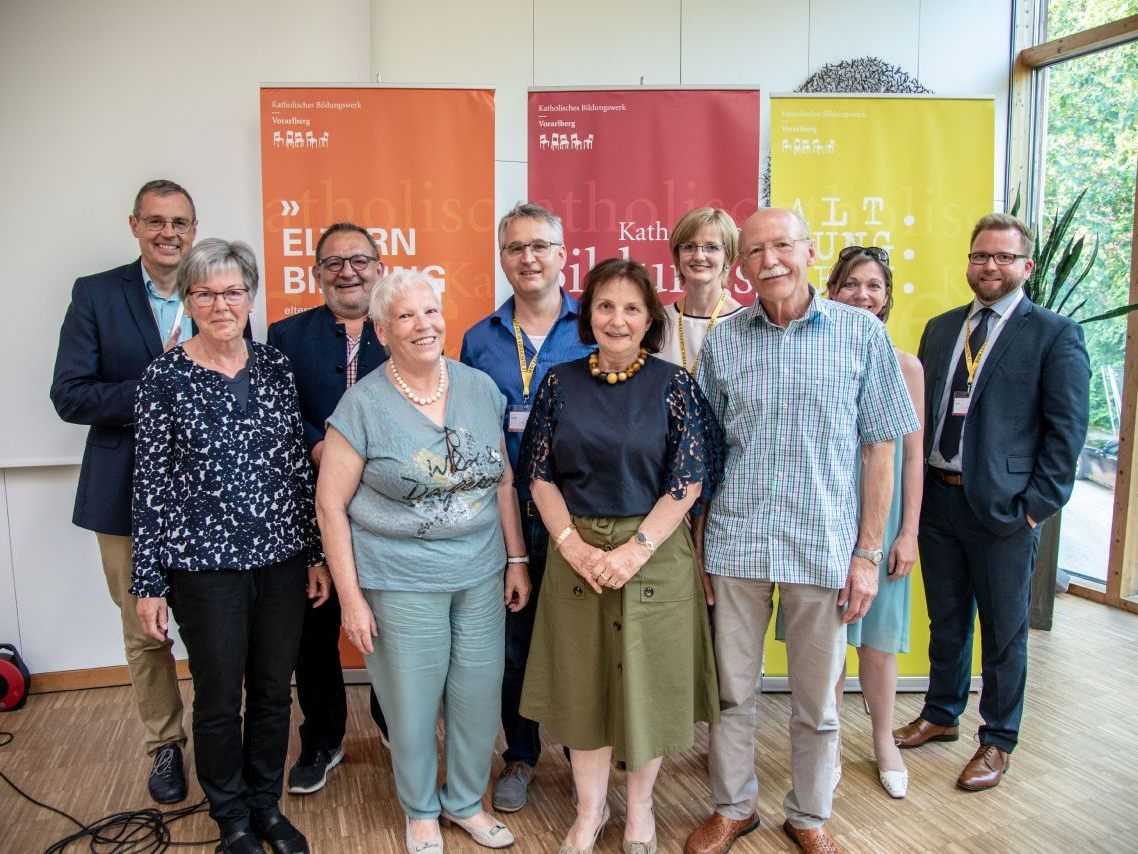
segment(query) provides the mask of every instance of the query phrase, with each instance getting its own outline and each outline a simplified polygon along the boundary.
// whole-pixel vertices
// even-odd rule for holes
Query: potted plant
[[[1078,317],[1087,304],[1087,296],[1078,289],[1094,267],[1098,254],[1099,242],[1097,233],[1088,232],[1075,236],[1072,230],[1077,212],[1087,192],[1085,187],[1066,208],[1055,213],[1044,237],[1041,228],[1036,228],[1037,238],[1032,257],[1035,264],[1032,274],[1024,286],[1026,295],[1036,304],[1071,318],[1081,324],[1093,323],[1121,316],[1138,309],[1138,303],[1117,306],[1089,317]],[[1043,522],[1031,592],[1030,627],[1050,630],[1052,623],[1053,602],[1056,586],[1061,518],[1061,511]],[[1020,204],[1018,192],[1010,212],[1016,215]]]

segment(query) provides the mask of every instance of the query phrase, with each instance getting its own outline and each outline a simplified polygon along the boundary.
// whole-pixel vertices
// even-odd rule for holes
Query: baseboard
[[[130,671],[126,665],[40,673],[31,674],[31,693],[36,694],[75,690],[131,685]],[[186,679],[190,678],[187,660],[178,660],[176,664],[179,679]]]
[[[898,680],[898,693],[924,693],[928,687],[928,676],[900,676]],[[761,680],[761,693],[789,693],[789,681],[787,676],[763,676]],[[857,693],[861,691],[859,678],[855,677],[847,677],[844,689],[846,693]],[[972,676],[970,690],[977,693],[981,687],[981,676]]]

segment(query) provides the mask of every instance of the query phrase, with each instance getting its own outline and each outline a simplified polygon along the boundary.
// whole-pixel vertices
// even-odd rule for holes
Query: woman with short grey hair
[[[314,516],[312,470],[307,458],[293,375],[287,358],[274,349],[243,338],[258,281],[256,258],[246,244],[209,238],[189,250],[177,272],[177,290],[196,327],[196,335],[153,361],[140,381],[136,402],[136,463],[133,494],[133,578],[130,592],[138,597],[138,613],[147,635],[164,640],[168,629],[168,607],[174,611],[187,649],[194,687],[193,728],[197,776],[220,828],[222,852],[262,852],[262,839],[278,854],[308,852],[306,839],[279,811],[291,707],[290,681],[299,645],[306,595],[322,605],[331,590]]]
[[[391,358],[347,391],[328,422],[317,493],[317,512],[348,638],[362,653],[389,725],[392,762],[398,795],[406,816],[405,843],[409,854],[438,854],[444,849],[438,819],[458,825],[483,846],[497,848],[514,844],[510,831],[482,808],[499,721],[506,609],[521,611],[529,596],[528,569],[517,501],[502,433],[505,400],[488,375],[443,356],[446,328],[439,299],[429,277],[403,270],[378,282],[371,297],[371,316]],[[445,710],[446,781],[439,790],[435,726],[441,704]]]

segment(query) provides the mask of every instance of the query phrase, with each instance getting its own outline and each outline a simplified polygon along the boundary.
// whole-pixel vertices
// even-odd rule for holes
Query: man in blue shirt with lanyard
[[[559,286],[566,257],[561,219],[539,205],[519,202],[501,220],[498,227],[501,267],[515,294],[464,335],[460,361],[488,373],[507,399],[505,434],[510,463],[516,468],[519,446],[533,396],[549,367],[586,356],[591,349],[581,342],[577,330],[578,303]],[[537,723],[521,716],[518,710],[549,538],[527,489],[517,488],[532,587],[529,602],[521,612],[507,614],[505,668],[502,691],[502,721],[507,747],[503,755],[506,765],[493,786],[493,807],[501,812],[521,810],[541,750]]]
[[[50,395],[59,416],[67,422],[90,426],[82,461],[72,523],[95,532],[111,598],[120,609],[126,657],[144,729],[147,753],[154,758],[149,780],[150,796],[159,803],[176,803],[187,797],[182,754],[187,738],[182,723],[182,707],[171,641],[158,642],[144,633],[136,612],[136,598],[128,593],[131,577],[131,491],[134,462],[134,397],[142,373],[155,357],[192,336],[192,325],[175,293],[177,267],[195,239],[197,222],[194,204],[186,189],[167,179],[146,182],[137,194],[128,222],[141,250],[141,257],[123,266],[76,280],[62,327]]]

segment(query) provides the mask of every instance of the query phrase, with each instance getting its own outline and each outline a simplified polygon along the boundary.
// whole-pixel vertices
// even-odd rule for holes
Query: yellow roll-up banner
[[[949,98],[934,96],[771,96],[771,206],[795,209],[808,221],[819,254],[810,281],[821,291],[842,247],[853,245],[882,247],[888,251],[893,272],[894,307],[887,325],[897,348],[914,354],[926,322],[933,316],[969,301],[972,296],[964,276],[971,229],[976,220],[994,209],[994,101],[989,98]],[[927,677],[928,620],[919,563],[913,574],[910,652],[898,656],[900,676]],[[779,676],[787,673],[785,647],[768,637],[765,676]],[[850,655],[851,674],[857,658]]]

